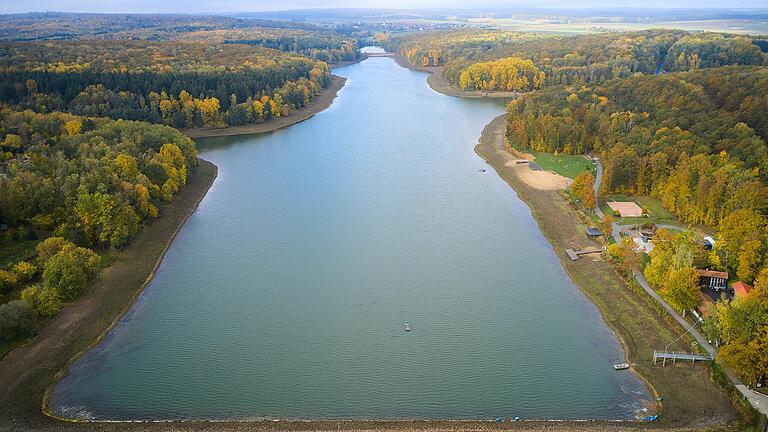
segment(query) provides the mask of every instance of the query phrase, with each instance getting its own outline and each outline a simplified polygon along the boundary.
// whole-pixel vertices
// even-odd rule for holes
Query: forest
[[[32,109],[40,112],[65,111],[80,115],[106,117],[166,124],[179,128],[202,127],[222,127],[263,121],[282,116],[310,103],[330,81],[330,71],[327,63],[305,57],[260,47],[238,44],[212,44],[186,41],[158,42],[110,40],[76,40],[78,41],[0,42],[0,101],[21,109]]]
[[[55,13],[51,12],[0,16],[0,40],[19,41],[87,39],[134,40],[162,41],[173,40],[182,40],[215,43],[234,43],[254,45],[302,55],[330,63],[336,63],[356,60],[360,55],[356,39],[332,30],[307,24],[277,21],[216,16],[201,16],[164,14],[160,15]]]
[[[658,75],[636,75],[591,86],[558,86],[527,94],[508,104],[507,137],[510,145],[521,150],[570,154],[600,154],[605,170],[600,187],[601,194],[641,195],[655,197],[682,222],[691,226],[705,226],[717,232],[714,251],[706,251],[692,232],[673,235],[661,229],[645,273],[649,282],[674,307],[683,312],[699,305],[699,277],[694,269],[703,268],[727,271],[739,280],[755,286],[749,297],[719,302],[707,317],[709,335],[724,344],[721,354],[725,362],[751,383],[762,382],[768,375],[768,365],[754,357],[768,344],[768,202],[768,131],[765,114],[768,110],[768,68],[753,66],[729,66]],[[609,254],[626,263],[640,263],[631,251],[633,244],[609,246]]]
[[[173,128],[140,122],[78,116],[62,112],[37,113],[30,110],[18,111],[3,105],[0,109],[0,128],[2,159],[0,166],[0,224],[3,228],[0,244],[7,248],[14,244],[37,243],[34,253],[17,261],[5,262],[0,269],[0,296],[18,294],[0,306],[0,338],[10,338],[33,331],[38,318],[55,315],[63,302],[70,301],[80,296],[101,267],[101,258],[94,251],[124,247],[135,236],[143,222],[159,216],[160,203],[172,201],[197,166],[197,152],[193,142]]]
[[[488,30],[462,30],[398,35],[391,37],[385,45],[390,50],[398,52],[413,66],[444,66],[443,73],[450,84],[461,87],[461,77],[463,73],[479,63],[510,58],[529,60],[546,75],[544,86],[571,85],[589,85],[616,78],[625,78],[637,73],[650,74],[668,71],[681,71],[737,64],[750,65],[765,65],[768,57],[760,48],[763,39],[713,33],[690,34],[679,30],[652,30],[637,32],[590,34],[572,36]],[[487,90],[505,90],[500,84]]]

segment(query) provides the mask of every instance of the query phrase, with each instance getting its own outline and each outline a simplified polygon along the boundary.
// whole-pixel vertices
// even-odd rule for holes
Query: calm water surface
[[[571,282],[525,206],[505,183],[474,154],[473,147],[484,125],[504,110],[499,103],[445,97],[428,89],[425,74],[401,68],[390,58],[375,58],[335,71],[349,80],[332,107],[309,120],[272,134],[199,140],[200,156],[218,165],[220,174],[206,198],[178,235],[155,278],[120,324],[94,349],[77,361],[54,391],[53,406],[59,415],[99,419],[396,418],[624,418],[631,417],[649,393],[631,373],[613,371],[610,364],[624,360],[620,346],[593,306]],[[404,332],[404,322],[412,323],[412,332]]]

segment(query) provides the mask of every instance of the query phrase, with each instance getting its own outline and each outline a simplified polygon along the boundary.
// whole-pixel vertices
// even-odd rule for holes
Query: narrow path
[[[717,353],[715,349],[709,342],[694,326],[690,324],[680,315],[665,301],[660,296],[649,284],[644,275],[640,272],[633,272],[636,280],[643,289],[649,295],[664,308],[666,312],[674,318],[709,354],[715,357]],[[724,368],[727,376],[744,398],[748,400],[752,406],[764,415],[768,416],[768,396],[753,391],[743,384],[737,376],[727,368]],[[599,196],[599,188],[603,172],[603,168],[599,159],[595,157],[596,171],[596,176],[594,188],[596,203]],[[614,239],[617,243],[621,243],[621,232],[629,226],[616,223],[612,223],[612,234]],[[683,231],[684,228],[672,225],[663,224],[656,227],[674,230]],[[596,213],[602,218],[603,214],[598,204],[596,207]]]

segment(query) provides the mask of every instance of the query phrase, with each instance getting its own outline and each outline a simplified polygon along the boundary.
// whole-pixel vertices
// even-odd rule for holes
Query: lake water
[[[349,80],[332,107],[309,120],[271,134],[199,140],[200,156],[219,166],[218,178],[196,212],[183,227],[155,277],[127,315],[97,347],[75,362],[53,393],[53,410],[64,416],[98,419],[402,418],[632,418],[649,392],[631,372],[613,372],[611,364],[623,361],[622,349],[591,303],[567,278],[554,251],[539,231],[526,205],[472,150],[485,124],[504,111],[501,103],[445,97],[429,89],[425,74],[401,68],[391,58],[373,58],[335,71]],[[403,331],[409,321],[413,331]]]

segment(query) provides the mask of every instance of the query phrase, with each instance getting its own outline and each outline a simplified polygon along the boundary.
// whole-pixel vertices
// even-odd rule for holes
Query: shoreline
[[[109,267],[103,269],[84,297],[66,306],[29,341],[10,352],[0,361],[0,407],[0,430],[35,430],[47,426],[67,424],[48,416],[48,401],[50,392],[73,361],[96,345],[119,321],[150,282],[176,236],[212,186],[218,174],[217,166],[207,161],[198,158],[198,166],[190,181],[172,201],[161,207],[161,216],[145,225],[130,245],[120,251],[119,259]]]
[[[179,129],[183,134],[192,139],[257,134],[265,133],[275,131],[290,126],[308,119],[320,112],[331,106],[338,93],[344,87],[347,78],[335,75],[331,75],[331,83],[325,88],[320,91],[320,93],[311,104],[293,111],[290,115],[271,120],[261,123],[254,123],[238,126],[214,129],[201,128]],[[359,62],[357,60],[348,64]]]
[[[44,415],[40,411],[41,401],[39,387],[45,382],[45,395],[57,384],[61,371],[65,371],[70,362],[97,344],[132,306],[135,300],[149,282],[168,248],[188,217],[192,214],[215,180],[216,166],[200,159],[200,165],[195,176],[174,202],[163,208],[164,212],[169,212],[175,203],[180,203],[184,191],[191,190],[193,183],[198,186],[191,194],[201,193],[191,208],[185,198],[182,210],[188,210],[176,225],[139,289],[134,285],[127,306],[123,306],[96,339],[84,344],[92,334],[76,334],[73,338],[58,341],[58,350],[46,356],[45,346],[41,349],[31,348],[45,364],[35,366],[25,375],[13,380],[14,388],[6,394],[0,396],[0,430],[158,430],[272,430],[276,431],[299,430],[332,430],[337,428],[347,430],[491,430],[508,429],[560,431],[615,431],[644,430],[652,425],[630,420],[528,420],[517,422],[496,423],[491,420],[379,420],[375,419],[355,420],[328,420],[234,421],[178,420],[166,422],[96,422],[69,420]],[[159,219],[144,227],[135,241],[121,253],[121,259],[101,273],[106,272],[119,264],[130,265],[122,260],[129,250],[135,249],[143,255],[148,255],[146,247],[132,246],[138,244],[139,236],[150,242],[161,242],[163,239],[153,238],[147,229],[158,224]],[[81,322],[90,317],[74,315],[75,323],[70,322],[65,330],[73,333],[84,327],[98,327],[105,323],[103,319]],[[101,274],[99,279],[81,301],[95,303],[94,307],[103,309],[101,302],[94,298],[97,290],[109,285]],[[485,140],[492,150],[493,141],[488,141],[486,130],[496,135],[500,116],[485,128],[479,141]],[[0,364],[0,388],[6,389],[3,384],[13,375],[8,373],[5,362],[11,355],[16,355],[14,350]],[[201,191],[199,182],[205,182],[201,175],[205,168],[213,172],[208,185]],[[479,143],[475,150],[504,178],[499,170],[477,150],[483,145]],[[18,349],[38,343],[40,335]],[[533,206],[515,189],[520,197],[533,210]],[[541,231],[548,237],[542,226],[542,222],[537,218]],[[43,400],[43,409],[47,410],[47,400]],[[602,312],[602,308],[587,294]],[[700,430],[695,425],[689,430]],[[59,359],[56,353],[64,353]],[[17,395],[10,394],[15,388]],[[566,267],[571,279],[576,282]],[[58,370],[50,373],[59,364]],[[187,197],[191,202],[195,197]],[[551,240],[552,247],[558,249]],[[627,344],[625,350],[632,346]]]
[[[647,385],[661,418],[660,425],[669,426],[724,427],[736,418],[736,411],[723,389],[710,379],[709,372],[702,367],[687,367],[685,372],[677,372],[689,379],[678,380],[671,368],[663,369],[649,364],[650,348],[638,346],[657,335],[667,335],[655,343],[666,342],[684,331],[655,309],[648,299],[620,277],[612,267],[600,258],[593,259],[583,258],[574,263],[561,252],[567,247],[595,245],[584,233],[585,223],[556,190],[537,190],[522,179],[519,170],[528,169],[527,165],[507,164],[515,158],[507,151],[504,138],[505,114],[494,118],[484,129],[474,151],[492,167],[498,176],[506,182],[529,208],[541,232],[553,248],[569,278],[597,308],[602,318],[621,345],[628,363],[632,365],[631,372]],[[710,406],[689,410],[691,403]],[[700,391],[684,392],[682,388],[692,389],[700,386]],[[639,324],[637,315],[643,314],[645,322]],[[675,395],[674,402],[666,402],[671,394]],[[662,404],[658,400],[659,395],[666,398]]]
[[[503,92],[499,91],[493,92],[471,91],[466,91],[458,89],[449,84],[443,75],[443,66],[429,67],[420,67],[410,65],[406,58],[399,54],[395,53],[394,58],[399,65],[405,68],[428,73],[427,82],[431,89],[439,93],[449,96],[473,99],[481,99],[485,98],[492,99],[513,99],[518,97],[522,94],[515,91]]]

